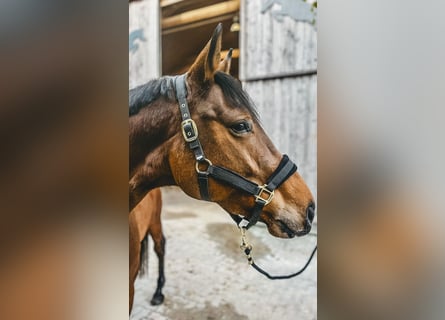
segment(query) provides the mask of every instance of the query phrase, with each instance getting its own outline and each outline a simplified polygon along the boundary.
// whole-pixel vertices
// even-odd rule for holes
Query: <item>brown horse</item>
[[[162,226],[160,218],[162,203],[161,191],[158,188],[148,193],[147,195],[132,211],[129,216],[129,272],[130,298],[129,305],[131,310],[133,304],[134,290],[134,282],[139,270],[144,271],[144,265],[147,265],[148,257],[144,254],[147,252],[148,238],[149,233],[154,242],[154,249],[159,259],[157,287],[151,301],[151,305],[158,305],[162,303],[164,299],[162,290],[165,280],[164,271],[165,238],[162,232]]]
[[[260,125],[257,113],[248,95],[243,91],[239,82],[228,74],[231,60],[231,50],[221,63],[220,59],[222,27],[219,23],[211,39],[199,55],[184,77],[183,91],[187,91],[187,97],[180,98],[178,77],[163,77],[131,90],[129,97],[130,181],[129,185],[130,211],[136,207],[150,190],[164,185],[176,185],[193,198],[216,202],[230,214],[265,223],[270,233],[277,237],[288,238],[305,235],[310,231],[315,207],[311,193],[293,164],[277,150]],[[137,243],[141,239],[135,226],[130,226],[130,242]],[[189,107],[188,112],[179,111],[178,100],[183,99],[180,105]],[[220,172],[218,180],[209,174],[211,169]],[[186,138],[189,133],[196,138],[191,140]],[[261,185],[266,181],[275,187]],[[256,219],[252,219],[255,209],[258,214]],[[242,192],[251,189],[255,192]],[[132,286],[134,278],[129,281]],[[130,292],[132,300],[133,287]],[[204,152],[209,158],[203,157]]]
[[[247,94],[242,89],[240,83],[229,75],[220,70],[220,59],[222,27],[219,23],[211,39],[199,55],[185,76],[186,99],[195,128],[199,131],[200,144],[209,160],[205,159],[208,165],[212,164],[227,168],[250,181],[261,185],[276,173],[276,169],[282,164],[283,156],[275,147],[262,128],[253,105]],[[203,199],[197,179],[197,171],[206,170],[196,158],[188,143],[184,139],[185,128],[181,128],[183,114],[179,110],[177,95],[178,88],[173,77],[162,77],[130,91],[129,100],[130,179],[129,184],[130,210],[134,208],[152,188],[167,185],[177,185],[186,193],[195,199]],[[273,200],[270,191],[258,188],[260,194],[255,197],[234,187],[230,184],[210,177],[208,181],[209,200],[217,203],[229,213],[249,218],[257,199],[267,197],[267,205],[260,213],[259,220],[267,225],[270,234],[279,237],[288,238],[307,234],[310,230],[314,212],[313,196],[298,172],[292,171],[275,191]]]

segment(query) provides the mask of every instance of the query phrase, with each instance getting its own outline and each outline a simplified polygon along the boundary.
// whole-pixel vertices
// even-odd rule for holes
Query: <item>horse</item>
[[[154,242],[154,249],[159,260],[157,288],[151,300],[151,305],[158,305],[162,303],[164,298],[162,291],[165,281],[164,271],[165,239],[162,230],[162,226],[160,217],[162,205],[162,197],[160,189],[154,189],[146,195],[146,196],[130,214],[129,217],[129,282],[130,286],[129,290],[130,296],[129,302],[130,312],[133,304],[134,290],[134,282],[138,273],[145,274],[148,261],[147,251],[148,241],[148,235],[151,236]]]
[[[290,159],[278,151],[260,124],[259,116],[251,99],[243,89],[240,82],[228,74],[231,61],[231,50],[221,62],[222,24],[217,25],[210,40],[199,54],[188,71],[180,76],[164,76],[130,90],[129,95],[129,142],[130,148],[129,211],[133,210],[149,191],[162,186],[177,185],[187,194],[195,199],[215,202],[228,212],[240,227],[247,229],[258,222],[264,223],[272,236],[283,238],[292,238],[310,233],[315,207],[313,195]]]

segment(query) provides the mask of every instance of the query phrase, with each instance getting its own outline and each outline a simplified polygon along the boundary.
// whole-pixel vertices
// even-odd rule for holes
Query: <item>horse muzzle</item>
[[[281,235],[278,235],[277,232],[271,233],[277,236],[285,238],[291,238],[303,236],[307,234],[311,231],[312,225],[315,215],[315,204],[311,202],[306,209],[304,220],[302,227],[296,227],[295,224],[290,222],[285,219],[281,219],[279,218],[275,219],[274,224],[279,228]],[[276,232],[276,228],[269,228],[275,230]]]

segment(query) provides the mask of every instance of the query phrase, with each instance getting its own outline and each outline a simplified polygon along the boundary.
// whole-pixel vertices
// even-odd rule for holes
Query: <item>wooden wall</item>
[[[298,166],[300,173],[316,197],[317,117],[317,80],[316,76],[317,60],[317,51],[316,30],[311,23],[296,21],[292,17],[275,15],[282,8],[276,3],[262,14],[263,4],[268,1],[244,0],[241,3],[240,20],[241,24],[240,37],[240,78],[243,82],[245,88],[258,107],[264,128],[280,151],[289,155]],[[303,76],[297,74],[304,72],[308,74]],[[263,79],[274,77],[276,79]],[[295,2],[301,0],[291,0]]]
[[[144,1],[132,2],[129,5],[129,87],[131,88],[144,83],[151,79],[159,77],[160,73],[161,58],[160,53],[160,32],[159,9],[159,0],[142,0]]]

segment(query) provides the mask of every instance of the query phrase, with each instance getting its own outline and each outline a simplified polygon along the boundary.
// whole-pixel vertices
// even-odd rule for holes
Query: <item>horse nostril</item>
[[[311,202],[307,208],[306,213],[307,216],[306,217],[309,222],[312,223],[313,220],[315,215],[315,204]]]

